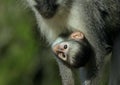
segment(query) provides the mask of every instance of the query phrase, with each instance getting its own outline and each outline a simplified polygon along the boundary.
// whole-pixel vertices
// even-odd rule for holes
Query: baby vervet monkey
[[[73,32],[67,35],[62,34],[56,39],[52,45],[52,50],[56,57],[60,59],[62,62],[68,66],[77,68],[87,65],[85,64],[89,61],[90,57],[94,56],[94,52],[92,47],[88,41],[83,33],[79,31],[74,31],[76,32]]]

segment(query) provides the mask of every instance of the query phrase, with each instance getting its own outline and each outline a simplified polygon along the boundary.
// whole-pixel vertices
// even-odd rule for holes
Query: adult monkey
[[[120,14],[120,1],[118,0],[27,0],[27,1],[34,12],[39,26],[42,34],[45,36],[49,43],[52,43],[58,36],[60,34],[64,32],[69,30],[76,31],[81,31],[85,34],[87,39],[95,50],[95,55],[96,62],[95,66],[91,65],[93,61],[87,66],[84,66],[83,69],[79,68],[81,74],[82,80],[83,85],[98,85],[99,72],[100,72],[105,55],[109,53],[108,47],[114,47],[109,50],[111,50],[112,49],[113,55],[111,63],[110,78],[110,85],[119,85],[120,73],[120,64],[119,66],[120,55],[118,54],[120,51],[120,44],[119,46],[120,40]],[[75,84],[73,76],[74,71],[70,68],[65,65],[57,59],[58,64],[59,66],[62,79],[63,85],[73,85]],[[96,74],[90,75],[90,74],[94,69],[97,65],[98,73],[95,77],[92,77]],[[117,68],[114,67],[117,66]],[[118,70],[117,71],[117,72],[114,71]]]

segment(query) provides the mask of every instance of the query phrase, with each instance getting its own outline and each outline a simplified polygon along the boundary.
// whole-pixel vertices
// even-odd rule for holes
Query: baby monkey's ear
[[[75,31],[77,32],[73,32],[70,36],[69,38],[72,39],[79,41],[84,39],[85,37],[83,33],[79,31]]]

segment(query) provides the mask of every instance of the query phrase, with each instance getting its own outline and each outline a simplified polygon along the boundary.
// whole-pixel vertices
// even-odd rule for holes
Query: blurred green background
[[[24,3],[19,0],[18,1],[14,0],[0,0],[0,85],[61,85],[60,80],[60,75],[58,69],[57,64],[54,58],[51,53],[47,44],[43,38],[41,37],[37,28],[35,19],[33,13],[26,7]]]

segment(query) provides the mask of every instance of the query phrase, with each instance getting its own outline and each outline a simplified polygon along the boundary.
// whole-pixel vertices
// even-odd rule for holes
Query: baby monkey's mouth
[[[67,54],[63,53],[65,52],[60,52],[56,54],[58,55],[57,56],[64,61],[68,60],[67,59]]]

